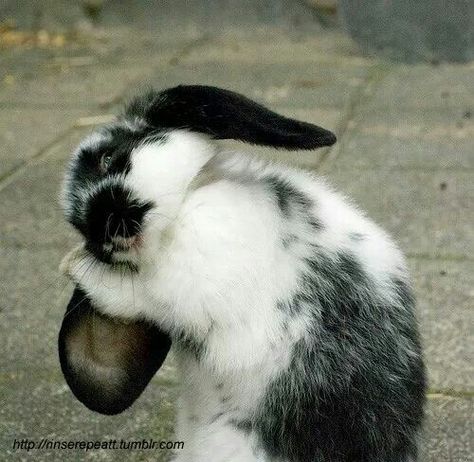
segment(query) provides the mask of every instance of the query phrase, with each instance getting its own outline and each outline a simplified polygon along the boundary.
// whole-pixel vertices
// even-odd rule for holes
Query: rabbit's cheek
[[[172,208],[177,203],[181,203],[191,182],[201,169],[215,154],[215,148],[210,144],[208,139],[201,135],[181,130],[175,130],[167,134],[164,138],[157,142],[144,144],[134,149],[131,155],[131,168],[126,177],[126,184],[137,196],[141,201],[151,201],[158,207],[163,209],[168,207]]]

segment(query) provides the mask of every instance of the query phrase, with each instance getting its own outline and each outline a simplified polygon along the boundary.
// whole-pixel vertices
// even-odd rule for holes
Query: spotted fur
[[[140,245],[120,257],[131,257],[138,270],[132,274],[119,273],[89,245],[85,257],[69,259],[66,271],[106,315],[133,321],[140,318],[156,324],[172,338],[181,378],[176,433],[186,446],[176,457],[176,462],[406,462],[416,460],[416,442],[423,415],[425,378],[412,292],[403,256],[390,238],[347,200],[312,174],[284,166],[267,164],[243,154],[222,151],[212,138],[229,138],[290,149],[311,148],[335,142],[335,138],[325,130],[279,116],[234,93],[203,87],[180,87],[136,99],[116,123],[99,131],[80,146],[67,173],[64,197],[67,217],[82,233],[86,242],[91,240],[87,212],[94,197],[117,182],[126,191],[124,208],[144,210],[132,232],[140,235]],[[111,171],[101,174],[87,170],[101,160],[104,151],[112,151]],[[103,213],[92,221],[104,229]]]

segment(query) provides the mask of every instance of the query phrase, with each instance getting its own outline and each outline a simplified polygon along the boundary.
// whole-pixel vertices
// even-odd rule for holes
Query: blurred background
[[[60,259],[79,239],[63,220],[57,199],[66,160],[77,142],[98,124],[109,121],[128,97],[150,86],[161,88],[186,82],[215,85],[239,91],[281,113],[315,123],[336,131],[339,142],[331,148],[312,152],[275,152],[239,146],[258,155],[314,170],[352,198],[397,239],[407,256],[414,279],[430,381],[426,428],[421,441],[422,462],[464,462],[473,461],[474,339],[474,121],[474,2],[470,0],[180,0],[169,1],[65,0],[22,1],[4,0],[0,3],[0,340],[0,460],[53,461],[168,461],[170,451],[121,451],[13,450],[14,440],[116,440],[171,439],[176,381],[172,357],[133,407],[120,416],[109,417],[91,413],[72,397],[59,368],[56,343],[59,326],[73,287],[57,273]]]

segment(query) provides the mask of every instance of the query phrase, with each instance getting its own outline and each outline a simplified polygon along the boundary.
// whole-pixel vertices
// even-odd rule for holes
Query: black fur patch
[[[203,341],[196,338],[188,333],[175,331],[173,334],[173,341],[175,346],[188,353],[192,354],[197,361],[201,361],[202,357],[206,350],[206,343]]]
[[[409,307],[414,305],[415,301],[413,293],[411,289],[406,282],[396,277],[392,277],[392,286],[395,292],[399,299],[402,306],[407,306]]]
[[[295,345],[290,365],[268,388],[253,425],[265,449],[271,456],[294,462],[406,462],[409,455],[416,458],[416,436],[422,421],[425,386],[425,377],[416,323],[413,313],[413,299],[410,288],[402,281],[394,279],[392,287],[398,301],[382,303],[374,297],[371,282],[354,256],[343,252],[333,259],[318,253],[306,263],[309,270],[304,277],[303,290],[287,303],[294,311],[311,310],[314,321],[309,336]]]
[[[320,231],[324,229],[324,226],[322,222],[318,219],[314,217],[309,221],[310,226],[316,231]]]
[[[103,130],[103,138],[98,144],[87,148],[83,148],[78,154],[77,160],[71,173],[78,187],[90,181],[97,181],[110,174],[127,173],[130,167],[130,155],[133,149],[138,146],[148,133],[144,130],[133,131],[121,125],[116,125]],[[101,171],[100,163],[102,156],[110,156],[111,159],[110,164],[106,172]]]
[[[94,253],[101,258],[103,257],[103,244],[109,242],[112,237],[120,236],[125,238],[134,236],[139,232],[144,215],[151,209],[152,205],[149,203],[141,203],[140,201],[134,200],[131,192],[121,185],[112,185],[98,190],[89,200],[86,207],[84,232],[88,246]]]
[[[240,431],[247,434],[251,432],[252,430],[252,422],[249,420],[244,420],[230,419],[228,423]]]
[[[324,227],[323,223],[316,217],[314,217],[312,209],[314,204],[312,199],[306,195],[295,186],[285,179],[277,176],[269,176],[264,180],[274,197],[283,218],[288,219],[295,218],[307,223],[313,231],[320,232]],[[284,248],[288,248],[299,239],[296,235],[289,235],[282,238],[282,244]]]
[[[227,90],[209,86],[191,85],[182,85],[159,92],[152,91],[132,101],[126,110],[125,117],[132,119],[138,118],[146,121],[149,125],[161,130],[183,128],[206,134],[216,139],[233,139],[255,144],[290,149],[313,149],[334,144],[337,138],[329,131],[315,125],[284,117],[237,93]]]
[[[287,218],[291,216],[292,212],[297,211],[307,211],[312,205],[311,199],[298,190],[286,180],[275,176],[266,177],[266,182],[275,196],[277,204],[283,216]]]
[[[354,283],[359,285],[365,282],[365,275],[362,269],[354,257],[346,253],[340,253],[334,260],[319,256],[305,261],[309,271],[301,276],[301,290],[293,296],[291,300],[277,302],[277,307],[292,316],[306,309],[319,305],[321,309],[321,321],[326,328],[332,330],[338,330],[348,317],[358,314],[360,302],[359,297],[353,290]],[[332,299],[331,294],[338,294],[339,309],[336,313],[331,308]]]
[[[303,308],[301,303],[305,300],[298,295],[297,295],[290,301],[278,301],[277,304],[277,309],[286,313],[290,316],[293,316],[299,313],[300,313]]]

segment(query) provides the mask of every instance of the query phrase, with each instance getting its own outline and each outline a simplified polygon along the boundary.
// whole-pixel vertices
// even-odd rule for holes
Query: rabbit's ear
[[[163,362],[171,346],[171,339],[156,327],[141,321],[126,323],[107,317],[94,308],[84,292],[77,287],[67,308],[59,336],[59,355],[62,370],[67,382],[75,396],[91,410],[104,414],[112,415],[122,412],[136,400]]]
[[[302,149],[313,149],[334,144],[336,140],[335,134],[318,126],[288,118],[280,115],[235,92],[208,86],[190,85],[171,88],[158,93],[150,93],[143,98],[135,100],[128,108],[127,115],[132,117],[139,115],[145,118],[146,122],[157,128],[183,128],[207,134],[216,139],[231,139],[243,141],[249,143],[293,150]]]

